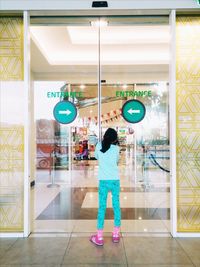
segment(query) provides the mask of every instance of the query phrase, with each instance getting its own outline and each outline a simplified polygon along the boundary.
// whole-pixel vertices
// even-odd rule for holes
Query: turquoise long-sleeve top
[[[99,165],[98,174],[98,179],[101,180],[119,180],[119,172],[117,164],[118,164],[119,158],[119,146],[111,144],[110,148],[104,153],[100,151],[102,147],[101,143],[99,143],[96,145],[95,152],[95,157],[98,161]]]

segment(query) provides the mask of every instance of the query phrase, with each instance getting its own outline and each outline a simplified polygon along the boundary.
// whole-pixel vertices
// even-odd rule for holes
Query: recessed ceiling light
[[[91,26],[98,27],[104,27],[108,25],[108,21],[102,20],[98,20],[94,21],[91,21]]]
[[[86,86],[83,84],[81,84],[80,87],[80,89],[85,89]]]
[[[121,87],[124,89],[127,89],[128,85],[127,87],[127,84],[125,84]]]

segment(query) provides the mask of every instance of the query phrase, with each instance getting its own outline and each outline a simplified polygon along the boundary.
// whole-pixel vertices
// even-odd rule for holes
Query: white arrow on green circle
[[[59,114],[63,115],[64,114],[68,115],[72,113],[70,110],[61,110],[60,109]]]
[[[137,110],[129,109],[127,112],[132,115],[132,114],[136,114],[140,113],[140,110]]]

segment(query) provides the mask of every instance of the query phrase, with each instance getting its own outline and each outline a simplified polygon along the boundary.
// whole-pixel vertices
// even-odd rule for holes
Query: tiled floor
[[[149,267],[200,267],[200,256],[199,252],[200,244],[200,238],[185,238],[155,237],[156,236],[148,237],[122,237],[119,244],[113,244],[109,235],[106,233],[104,247],[96,247],[88,240],[89,234],[78,235],[74,234],[57,235],[43,234],[38,237],[32,236],[26,239],[0,239],[0,267],[17,266],[21,266],[25,267],[32,266],[34,267],[47,266],[55,267],[54,266],[78,266],[82,267],[91,266],[105,266],[110,267],[114,266]]]

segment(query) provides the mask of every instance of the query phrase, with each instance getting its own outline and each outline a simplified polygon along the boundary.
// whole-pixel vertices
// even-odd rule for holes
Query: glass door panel
[[[58,21],[54,18],[47,18],[45,19],[31,18],[31,64],[34,95],[34,102],[36,134],[36,162],[35,167],[36,177],[34,217],[34,230],[39,232],[44,230],[44,223],[47,219],[48,221],[45,227],[50,231],[71,231],[70,229],[74,227],[75,220],[80,220],[85,219],[85,214],[81,211],[82,203],[87,193],[86,187],[97,187],[97,180],[93,178],[97,163],[94,159],[94,151],[99,132],[98,127],[98,67],[99,59],[98,55],[99,33],[98,28],[91,22],[98,20],[94,18],[64,18]],[[77,107],[77,117],[72,123],[68,124],[59,123],[54,116],[53,111],[56,104],[62,101],[70,101]]]
[[[163,171],[163,175],[168,173],[169,167],[169,146],[168,95],[168,75],[169,53],[169,26],[167,17],[146,17],[115,18],[111,18],[100,19],[105,23],[100,26],[100,52],[101,74],[101,125],[103,133],[107,127],[113,127],[117,129],[120,137],[121,149],[121,160],[125,166],[132,166],[131,181],[135,183],[145,183],[146,173],[149,166]],[[128,100],[138,100],[144,104],[146,111],[144,119],[137,123],[129,123],[122,113],[122,107]],[[149,151],[148,156],[146,152],[147,146]]]
[[[145,17],[115,18],[109,17],[104,19],[104,23],[100,28],[100,53],[101,75],[101,122],[102,136],[108,127],[115,128],[118,132],[120,143],[120,160],[119,164],[121,183],[121,203],[123,223],[132,231],[140,231],[167,232],[170,218],[169,187],[169,123],[168,96],[169,88],[168,83],[169,75],[168,71],[169,65],[169,32],[168,17]],[[136,123],[130,123],[129,117],[142,112],[140,109],[131,108],[127,111],[123,110],[123,105],[129,101],[138,101],[142,103],[146,111],[144,118],[140,121]],[[158,220],[164,220],[166,224],[161,226],[161,221]],[[157,220],[155,224],[152,224],[152,220]]]

